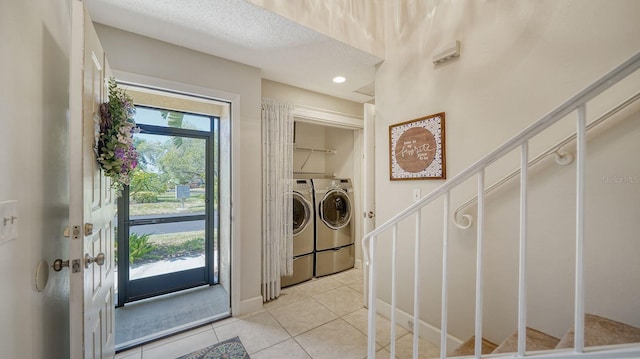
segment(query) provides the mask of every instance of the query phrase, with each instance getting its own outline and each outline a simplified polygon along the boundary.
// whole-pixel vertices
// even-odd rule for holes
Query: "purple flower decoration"
[[[99,134],[95,146],[98,161],[105,176],[112,178],[112,187],[118,196],[124,185],[128,185],[130,172],[137,168],[137,152],[133,143],[133,134],[139,131],[135,125],[134,117],[135,109],[132,98],[122,89],[118,88],[114,78],[110,78],[109,83],[109,101],[100,105],[99,114],[100,112]]]

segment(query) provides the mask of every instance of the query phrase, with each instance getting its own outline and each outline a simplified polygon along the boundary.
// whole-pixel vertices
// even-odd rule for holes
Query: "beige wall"
[[[68,358],[69,349],[68,272],[51,272],[48,284],[43,292],[37,292],[34,283],[36,265],[42,258],[50,264],[57,258],[68,256],[68,246],[62,235],[68,216],[68,192],[66,171],[68,167],[67,132],[70,32],[70,1],[51,2],[44,1],[1,1],[0,6],[0,77],[3,83],[0,87],[0,169],[0,201],[18,200],[18,239],[0,245],[0,324],[0,346],[3,358]]]
[[[305,122],[296,122],[295,127],[295,145],[300,148],[305,148],[326,149],[325,141],[326,137],[326,127]],[[302,150],[298,151],[294,150],[293,157],[293,172],[308,172],[323,173],[329,171],[326,165],[326,160],[328,156],[334,156],[320,153],[310,153]],[[318,175],[308,174],[294,174],[294,177],[303,178],[309,178],[318,177]]]
[[[354,168],[354,159],[355,153],[361,153],[360,149],[354,148],[354,130],[343,129],[334,127],[326,129],[325,147],[331,149],[336,149],[336,155],[328,155],[325,157],[326,165],[328,170],[335,173],[337,178],[354,178],[354,173],[361,170]]]
[[[338,98],[331,96],[269,80],[262,79],[262,96],[274,99],[296,105],[300,105],[307,106],[319,109],[331,111],[362,118],[363,114],[363,104],[356,102]]]
[[[240,308],[233,308],[234,315],[242,314],[246,310],[254,310],[261,307],[260,277],[261,271],[261,164],[260,87],[261,83],[259,69],[216,57],[98,24],[96,28],[113,71],[121,71],[232,94],[239,96],[238,108],[233,108],[232,121],[239,121],[233,129],[239,131],[240,142],[233,145],[240,151],[234,155],[234,166],[240,166],[233,185],[239,200],[239,206],[234,206],[236,211],[234,239],[239,246],[241,263],[232,263],[232,271],[238,271],[240,275],[240,282],[235,284],[240,285]]]
[[[378,225],[411,203],[412,189],[421,189],[423,196],[444,181],[388,181],[388,125],[446,111],[447,170],[449,179],[640,49],[640,26],[636,14],[640,13],[640,1],[541,1],[485,0],[469,2],[456,1],[387,2],[385,58],[376,75],[376,159],[376,196]],[[590,141],[587,210],[587,311],[640,326],[640,284],[640,261],[636,258],[640,250],[634,218],[640,211],[640,183],[613,184],[602,178],[640,176],[640,165],[636,158],[640,134],[638,114],[631,110],[620,123]],[[576,166],[558,167],[549,161],[531,172],[528,317],[530,326],[561,336],[572,322],[574,208],[572,172]],[[489,339],[499,342],[516,328],[517,263],[513,257],[517,254],[518,214],[516,181],[488,198],[486,245],[485,332]],[[475,259],[474,227],[467,231],[451,228],[450,255],[450,333],[464,340],[473,334]],[[423,226],[436,230],[436,235],[426,236],[422,250],[423,294],[421,318],[439,327],[440,316],[441,254],[441,208],[423,209],[424,214],[434,222],[423,220]],[[412,290],[413,222],[401,226],[400,271],[399,304],[403,311],[412,312]],[[629,95],[640,81],[637,75],[588,108],[596,115]],[[574,120],[572,116],[531,144],[531,155],[535,155],[568,134]],[[462,41],[461,58],[435,67],[431,61],[432,55],[456,40]],[[516,168],[517,153],[493,165],[487,172],[487,184],[491,183]],[[388,252],[388,240],[381,247],[380,298],[389,303]],[[453,208],[473,195],[476,186],[474,179],[452,193]]]
[[[382,58],[384,54],[384,12],[384,2],[380,0],[354,0],[350,1],[338,0],[307,0],[294,2],[287,0],[248,0],[256,5],[261,6],[280,15],[356,48]]]

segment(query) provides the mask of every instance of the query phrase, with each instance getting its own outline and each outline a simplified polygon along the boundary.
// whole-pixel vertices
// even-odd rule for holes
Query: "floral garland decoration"
[[[139,132],[134,120],[135,109],[132,98],[122,89],[118,88],[114,78],[110,78],[108,84],[108,101],[100,105],[99,133],[97,137],[94,149],[97,156],[97,160],[105,175],[112,179],[112,187],[119,197],[124,186],[130,183],[130,174],[137,166],[138,155],[133,143],[133,134]]]

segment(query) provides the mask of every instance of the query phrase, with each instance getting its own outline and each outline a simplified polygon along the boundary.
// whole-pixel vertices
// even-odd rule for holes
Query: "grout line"
[[[223,320],[231,320],[223,325],[220,321],[208,324],[210,329],[190,334],[182,338],[177,338],[161,345],[167,345],[175,342],[206,331],[211,330],[215,338],[216,342],[220,342],[216,329],[221,328],[260,313],[267,313],[280,327],[287,334],[287,338],[262,349],[252,354],[256,354],[274,347],[291,339],[311,358],[314,359],[311,355],[301,344],[296,338],[304,334],[336,321],[341,320],[360,333],[367,335],[343,318],[346,316],[352,314],[364,308],[364,306],[343,315],[340,315],[330,308],[313,297],[344,287],[356,293],[362,294],[357,290],[349,286],[355,282],[344,283],[333,276],[339,275],[346,272],[342,272],[335,275],[322,277],[318,280],[330,279],[339,284],[339,286],[323,290],[322,292],[310,295],[301,288],[297,288],[305,296],[286,304],[272,308],[264,309],[238,318],[234,317]],[[306,299],[310,299],[317,303],[336,316],[336,318],[316,326],[293,336],[277,318],[273,315],[272,310],[277,310],[299,302]],[[144,358],[145,349],[150,350],[160,345],[153,345],[149,348],[145,345],[139,347],[140,353],[140,357]],[[300,286],[311,283],[311,282],[300,283]],[[396,340],[407,334],[408,333],[396,338]],[[382,349],[386,348],[377,343]],[[181,334],[177,334],[173,336],[176,337]],[[166,339],[172,338],[168,336]]]
[[[284,324],[279,321],[273,314],[267,311],[267,312],[285,332],[290,338],[294,338],[293,337],[291,334],[284,325]]]
[[[314,359],[313,357],[302,344],[297,341],[295,337],[292,338],[299,347],[307,354],[309,358]]]
[[[275,343],[271,345],[253,353],[250,354],[252,355],[257,354],[261,352],[265,351],[276,346],[285,342],[291,339],[293,339],[293,337],[289,335],[289,337],[281,341]]]

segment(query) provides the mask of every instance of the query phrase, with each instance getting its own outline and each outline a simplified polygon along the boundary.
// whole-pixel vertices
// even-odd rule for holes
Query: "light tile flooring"
[[[363,305],[363,275],[361,270],[354,269],[348,271],[310,281],[284,289],[279,298],[264,305],[264,310],[241,317],[227,319],[136,348],[116,355],[116,359],[152,359],[175,358],[238,335],[252,359],[331,359],[366,358],[367,336],[367,312]],[[390,332],[390,321],[378,315],[376,323],[377,357],[389,358]],[[397,326],[396,354],[397,358],[411,358],[413,336],[405,329]],[[440,356],[438,346],[420,338],[420,358],[430,358]]]

